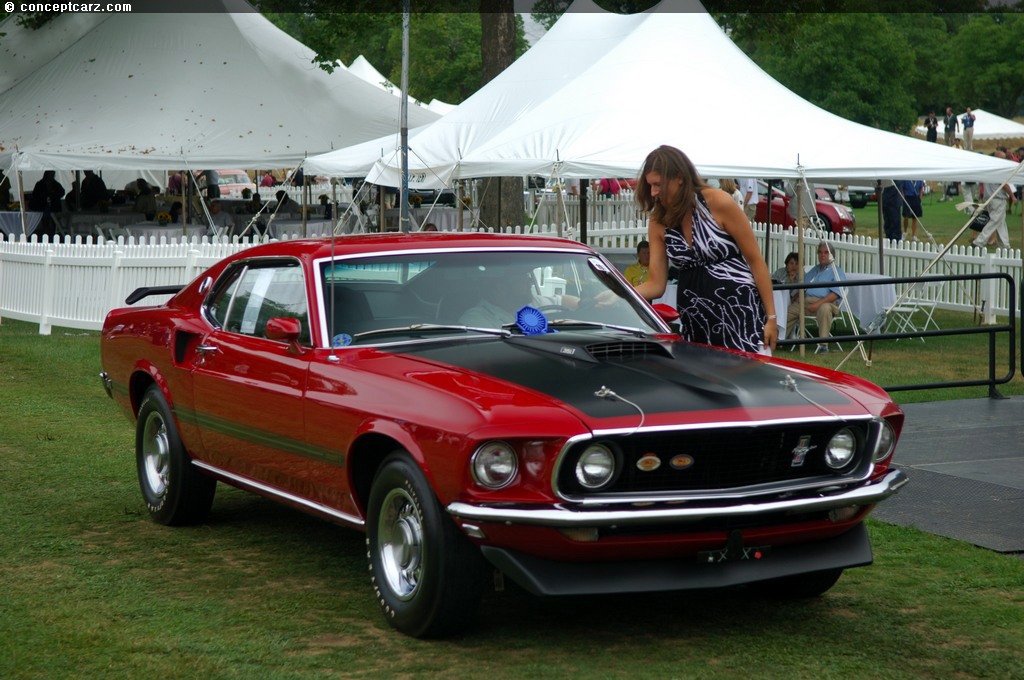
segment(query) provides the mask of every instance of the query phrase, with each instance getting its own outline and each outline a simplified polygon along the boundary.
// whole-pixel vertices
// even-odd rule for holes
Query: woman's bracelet
[[[767,319],[770,320],[777,319],[777,315],[773,314],[769,315],[767,315]]]

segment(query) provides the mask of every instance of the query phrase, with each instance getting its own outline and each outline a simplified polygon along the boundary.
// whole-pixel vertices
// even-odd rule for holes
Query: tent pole
[[[27,239],[28,235],[27,228],[26,203],[22,171],[19,169],[17,173],[18,181],[18,189],[22,228],[22,235]]]
[[[401,88],[402,92],[400,110],[401,162],[401,185],[399,198],[400,204],[400,233],[410,233],[410,222],[408,176],[408,84],[409,48],[410,0],[403,0],[402,35]]]
[[[882,190],[882,182],[879,178],[876,182],[876,198],[878,229],[879,268],[879,275],[885,276],[884,253],[884,247],[883,243],[884,235],[883,225]]]
[[[589,179],[580,179],[579,207],[580,221],[580,227],[579,238],[581,243],[588,246],[588,217],[587,213],[588,207],[588,199],[587,195],[589,186]]]

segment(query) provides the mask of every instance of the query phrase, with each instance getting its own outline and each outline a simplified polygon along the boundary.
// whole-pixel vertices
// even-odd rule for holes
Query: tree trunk
[[[515,61],[515,18],[512,0],[481,0],[481,27],[482,87]],[[524,189],[522,177],[485,178],[480,195],[480,218],[483,225],[496,228],[519,225],[523,225],[525,221],[523,194]]]

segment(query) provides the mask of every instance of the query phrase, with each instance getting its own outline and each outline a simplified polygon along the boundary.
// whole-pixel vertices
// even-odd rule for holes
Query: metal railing
[[[869,323],[865,332],[829,336],[829,342],[865,342],[950,336],[988,335],[988,377],[970,380],[880,386],[888,392],[945,388],[988,386],[990,398],[1002,398],[995,386],[1010,382],[1014,377],[1016,370],[1016,350],[1020,350],[1024,357],[1024,337],[1018,349],[1015,313],[1010,313],[1007,322],[965,328],[930,330],[909,330],[898,332],[885,332],[889,320],[886,309]],[[1017,290],[1011,276],[1005,273],[986,273],[982,274],[886,278],[863,280],[843,280],[840,287],[873,286],[891,284],[920,284],[936,282],[977,281],[1003,281],[1006,287],[1009,309],[1016,310]],[[1005,375],[997,376],[997,336],[1004,333],[1008,336],[1008,369]],[[779,340],[778,347],[786,347],[821,343],[819,336]],[[812,283],[775,285],[775,290],[797,290],[822,287],[822,282]]]

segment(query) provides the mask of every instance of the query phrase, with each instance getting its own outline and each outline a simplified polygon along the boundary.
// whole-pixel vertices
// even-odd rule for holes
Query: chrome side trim
[[[830,494],[820,494],[815,496],[718,507],[668,506],[607,510],[582,510],[564,505],[553,505],[541,507],[482,506],[459,502],[450,503],[446,509],[452,516],[468,521],[555,527],[608,527],[637,526],[692,522],[710,519],[760,516],[774,513],[819,511],[854,505],[871,505],[890,497],[910,480],[901,470],[892,470],[878,482]]]
[[[113,382],[106,371],[102,371],[99,375],[104,390],[108,397],[113,397],[112,382]]]
[[[193,460],[192,465],[212,473],[217,476],[230,480],[244,487],[257,490],[270,496],[277,497],[302,506],[319,513],[333,517],[346,523],[358,526],[364,526],[365,521],[361,518],[343,513],[335,509],[280,490],[249,478],[222,469],[204,462]]]

